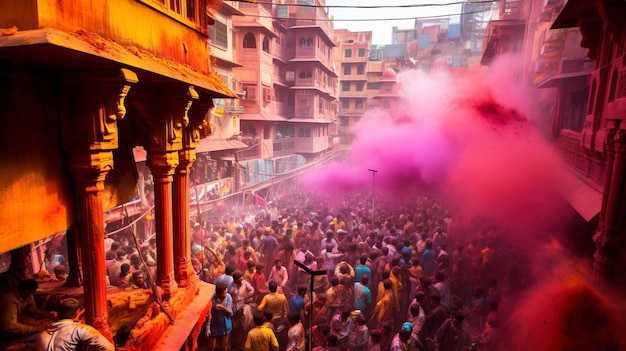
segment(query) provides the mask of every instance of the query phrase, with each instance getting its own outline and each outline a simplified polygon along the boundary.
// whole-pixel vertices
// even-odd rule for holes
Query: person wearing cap
[[[425,349],[421,342],[412,334],[411,327],[411,323],[406,322],[402,324],[400,331],[392,338],[391,344],[390,351],[402,351],[423,350]]]
[[[38,310],[33,296],[38,288],[38,283],[33,279],[29,279],[19,283],[16,289],[10,291],[0,299],[0,342],[20,343],[25,342],[31,342],[37,338],[39,332],[45,327],[34,323],[29,323],[23,320],[23,316],[38,317],[50,317],[49,313]]]
[[[82,350],[86,349],[93,350],[111,351],[115,350],[114,345],[92,326],[73,321],[79,311],[80,303],[76,298],[67,298],[60,301],[60,307],[58,313],[58,321],[50,325],[43,331],[39,335],[34,345],[36,350],[47,351],[63,351]]]

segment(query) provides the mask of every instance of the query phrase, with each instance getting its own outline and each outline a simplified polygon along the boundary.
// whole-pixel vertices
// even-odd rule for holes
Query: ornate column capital
[[[198,145],[201,139],[209,136],[211,132],[207,118],[209,110],[214,106],[213,101],[211,96],[207,96],[198,99],[193,105],[189,112],[189,123],[183,135],[183,149],[195,149]]]
[[[61,100],[62,129],[64,149],[69,151],[78,150],[109,150],[118,148],[118,136],[117,121],[124,118],[126,112],[125,99],[132,85],[138,82],[137,74],[127,69],[120,69],[115,71],[92,71],[75,73],[62,77],[62,84],[67,85],[66,89],[60,90],[66,93]]]
[[[167,181],[165,182],[171,182],[173,176],[176,169],[179,164],[179,156],[178,152],[166,151],[158,151],[148,150],[147,155],[147,164],[151,171],[155,179],[155,182],[162,179]]]
[[[151,116],[151,120],[147,121],[150,128],[150,133],[147,147],[150,149],[164,151],[177,151],[183,149],[183,131],[190,123],[190,121],[188,113],[194,101],[198,99],[198,94],[192,85],[183,90],[171,91],[171,90],[161,93],[160,102],[160,108]]]
[[[104,191],[104,181],[107,174],[113,167],[113,151],[77,152],[68,153],[68,163],[75,183],[79,185],[76,189],[80,192],[93,193]]]

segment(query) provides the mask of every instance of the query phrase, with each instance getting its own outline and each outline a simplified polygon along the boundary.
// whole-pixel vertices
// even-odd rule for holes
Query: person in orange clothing
[[[394,298],[392,290],[392,283],[390,279],[386,279],[382,282],[384,287],[384,292],[381,299],[377,302],[372,319],[376,324],[378,326],[382,325],[386,321],[393,321],[393,309],[394,304],[393,300]]]

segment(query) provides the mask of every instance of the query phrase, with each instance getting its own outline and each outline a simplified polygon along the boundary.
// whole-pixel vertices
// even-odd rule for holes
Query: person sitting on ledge
[[[80,305],[79,301],[74,298],[67,298],[60,301],[60,307],[58,313],[58,321],[50,325],[43,331],[39,335],[34,345],[36,350],[46,351],[63,350],[91,350],[114,351],[114,345],[108,340],[97,330],[91,326],[74,321],[74,319],[77,315]]]
[[[26,343],[34,341],[37,337],[40,331],[44,330],[44,325],[36,323],[37,319],[54,317],[52,313],[38,309],[33,296],[40,285],[33,279],[29,279],[19,283],[17,288],[7,293],[0,301],[0,338],[3,342],[18,343]]]

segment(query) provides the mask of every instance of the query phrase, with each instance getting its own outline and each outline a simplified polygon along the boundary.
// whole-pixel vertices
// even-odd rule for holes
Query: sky
[[[335,29],[347,29],[353,31],[372,31],[373,37],[372,44],[382,45],[391,43],[391,29],[395,26],[401,29],[408,29],[413,27],[413,20],[409,18],[429,16],[450,15],[461,13],[461,5],[433,6],[427,5],[440,4],[438,5],[461,2],[458,0],[390,0],[386,1],[374,0],[326,0],[326,6],[395,6],[418,5],[426,5],[418,7],[353,8],[329,8],[329,15],[334,17],[335,21],[334,26]],[[453,22],[458,22],[458,16],[456,16]]]

